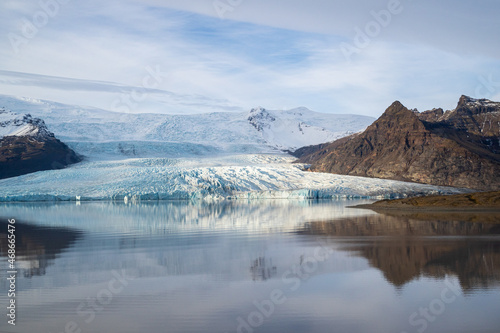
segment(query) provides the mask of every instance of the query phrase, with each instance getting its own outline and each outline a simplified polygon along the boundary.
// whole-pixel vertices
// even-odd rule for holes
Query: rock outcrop
[[[20,115],[0,108],[0,179],[8,178],[38,171],[63,168],[74,163],[80,162],[83,159],[78,155],[65,144],[56,138],[47,128],[43,120],[31,117],[31,115]]]
[[[363,132],[322,146],[305,148],[297,152],[306,152],[299,157],[301,162],[311,164],[311,171],[323,172],[409,181],[429,184],[470,188],[478,190],[500,190],[500,128],[500,104],[486,100],[477,100],[466,96],[462,96],[455,110],[443,112],[442,108],[420,113],[409,110],[400,103],[396,101],[386,110],[384,114]]]

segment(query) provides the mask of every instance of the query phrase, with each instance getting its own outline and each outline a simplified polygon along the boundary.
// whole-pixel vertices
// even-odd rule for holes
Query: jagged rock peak
[[[494,102],[488,99],[482,98],[484,99],[477,99],[464,95],[462,95],[459,100],[457,107],[457,108],[461,107],[470,106],[491,106],[500,107],[500,103],[498,102]]]
[[[443,109],[441,108],[434,108],[431,110],[429,110],[422,112],[416,114],[420,120],[426,121],[429,122],[436,122],[441,120],[445,113]]]
[[[384,113],[384,115],[402,115],[413,114],[415,113],[411,111],[404,106],[401,102],[397,101],[394,101],[389,108],[388,107]]]
[[[418,114],[411,110],[407,108],[399,101],[395,101],[384,113],[374,124],[378,124],[380,127],[380,124],[391,124],[400,126],[400,125],[412,123],[413,124],[416,122],[420,123],[418,119]]]
[[[470,97],[465,95],[462,95],[459,100],[458,104],[459,106],[461,105],[465,105],[470,102],[474,101],[475,100]]]

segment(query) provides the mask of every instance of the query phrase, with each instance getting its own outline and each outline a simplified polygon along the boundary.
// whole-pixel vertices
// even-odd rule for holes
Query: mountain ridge
[[[500,121],[500,104],[486,100],[478,100],[462,95],[455,110],[445,112],[439,117],[432,116],[441,114],[442,109],[436,109],[422,113],[417,113],[406,108],[397,100],[371,125],[362,133],[356,134],[322,146],[302,148],[296,151],[300,162],[311,164],[311,171],[326,172],[350,175],[409,181],[435,185],[465,187],[480,190],[494,190],[500,188],[500,180],[498,176],[500,169],[499,141],[500,132],[496,126],[489,126],[486,132],[481,120],[487,118],[494,119],[493,123]]]

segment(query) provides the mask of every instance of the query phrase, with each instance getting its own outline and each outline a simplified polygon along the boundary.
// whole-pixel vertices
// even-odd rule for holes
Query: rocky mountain
[[[81,157],[79,156],[65,144],[56,138],[47,128],[43,120],[37,118],[33,118],[30,114],[20,115],[2,108],[0,110],[0,179],[12,177],[38,171],[53,169],[59,169],[69,165],[80,161]]]
[[[310,164],[313,171],[401,180],[437,185],[463,187],[480,190],[498,190],[500,186],[500,128],[500,104],[485,99],[479,100],[462,95],[456,108],[445,112],[441,109],[435,109],[421,113],[407,109],[399,102],[394,102],[379,119],[367,128],[364,132],[340,139],[329,144],[299,149],[296,153],[301,162]]]

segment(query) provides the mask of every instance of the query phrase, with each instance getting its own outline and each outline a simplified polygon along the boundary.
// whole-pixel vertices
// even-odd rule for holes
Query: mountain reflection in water
[[[209,204],[184,202],[148,202],[129,205],[105,202],[0,204],[0,266],[7,267],[7,218],[16,218],[16,301],[19,305],[19,325],[10,327],[5,321],[0,322],[0,332],[64,332],[71,322],[75,330],[90,333],[115,332],[231,332],[294,333],[353,332],[417,332],[424,327],[408,321],[422,308],[436,305],[446,288],[453,285],[453,301],[429,324],[426,333],[457,332],[499,332],[500,318],[497,314],[500,304],[500,224],[470,223],[460,221],[489,221],[484,214],[477,217],[451,216],[395,216],[383,215],[367,210],[346,208],[367,201],[331,200],[317,201],[277,200],[273,201],[226,202]],[[7,290],[7,270],[0,270],[0,290]],[[6,292],[0,292],[0,305],[10,302]],[[124,281],[123,288],[114,289],[117,276]]]
[[[429,221],[401,216],[393,216],[384,214],[344,218],[337,220],[312,222],[305,224],[298,234],[325,236],[332,241],[342,243],[339,249],[367,259],[371,266],[382,271],[387,281],[397,287],[401,287],[409,282],[422,276],[441,279],[448,275],[457,276],[464,292],[474,289],[486,289],[500,284],[500,240],[493,241],[487,236],[500,235],[500,225],[454,221]]]
[[[15,238],[16,262],[15,267],[22,273],[24,277],[31,278],[29,277],[44,275],[48,266],[53,264],[59,254],[71,247],[74,242],[81,237],[81,232],[67,228],[61,228],[37,226],[27,223],[23,223],[18,220],[15,224]],[[7,219],[3,217],[0,221],[0,256],[8,257],[8,248]]]

